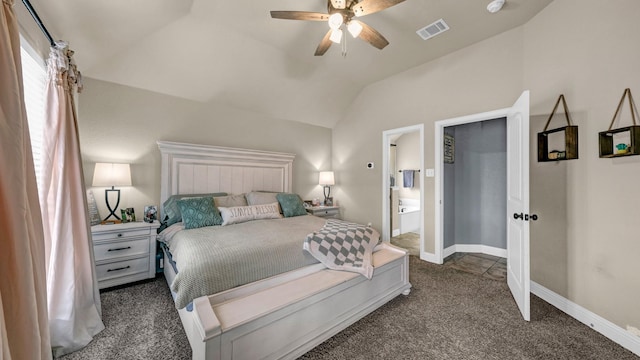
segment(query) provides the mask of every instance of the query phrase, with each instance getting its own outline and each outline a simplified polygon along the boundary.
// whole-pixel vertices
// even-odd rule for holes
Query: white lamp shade
[[[321,171],[319,175],[319,185],[335,185],[334,176],[334,172],[332,171]]]
[[[353,37],[356,38],[359,36],[363,28],[363,27],[359,21],[356,20],[352,20],[348,23],[347,28],[348,30]]]
[[[131,186],[132,184],[129,164],[105,163],[96,163],[95,166],[93,181],[92,186],[100,187],[119,186]]]
[[[329,16],[328,23],[329,27],[333,30],[336,30],[340,28],[344,21],[343,15],[339,13],[335,13]]]
[[[330,40],[335,43],[340,44],[341,42],[343,33],[341,29],[335,29],[331,31]]]

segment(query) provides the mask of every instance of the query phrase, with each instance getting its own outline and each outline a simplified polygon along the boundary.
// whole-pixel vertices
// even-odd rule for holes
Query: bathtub
[[[420,233],[420,205],[419,200],[415,199],[400,199],[400,204],[398,212],[399,218],[399,222],[400,234],[411,232]]]

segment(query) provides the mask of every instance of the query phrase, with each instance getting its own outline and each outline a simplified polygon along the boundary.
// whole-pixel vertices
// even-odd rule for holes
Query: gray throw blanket
[[[363,275],[369,279],[373,276],[372,254],[374,247],[378,244],[380,236],[378,232],[373,228],[358,224],[339,220],[329,219],[323,228],[316,232],[309,234],[305,240],[303,247],[306,250],[314,257],[330,269],[355,272]]]

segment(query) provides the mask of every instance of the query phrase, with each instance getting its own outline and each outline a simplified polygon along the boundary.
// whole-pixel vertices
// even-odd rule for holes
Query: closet
[[[506,197],[507,169],[506,118],[496,119],[445,127],[444,132],[448,149],[444,150],[451,153],[444,157],[443,172],[443,248],[445,257],[456,252],[479,252],[506,257],[507,231],[507,201]]]

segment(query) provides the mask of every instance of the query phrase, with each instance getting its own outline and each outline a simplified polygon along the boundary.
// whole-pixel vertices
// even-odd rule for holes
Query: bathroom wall
[[[396,161],[398,170],[418,170],[420,167],[420,146],[419,131],[413,132],[401,135],[396,141]],[[397,173],[397,185],[399,189],[399,198],[420,199],[420,194],[419,179],[420,173],[416,173],[414,176],[414,187],[410,188],[405,188],[403,185],[403,174],[398,172]]]
[[[484,245],[502,249],[506,248],[506,119],[498,119],[455,126],[455,162],[445,167],[445,193],[456,192],[453,199],[445,198],[445,209],[444,244],[445,248],[455,244],[473,244]],[[447,174],[455,174],[453,179],[446,178]],[[445,132],[449,133],[451,129],[446,127]]]

